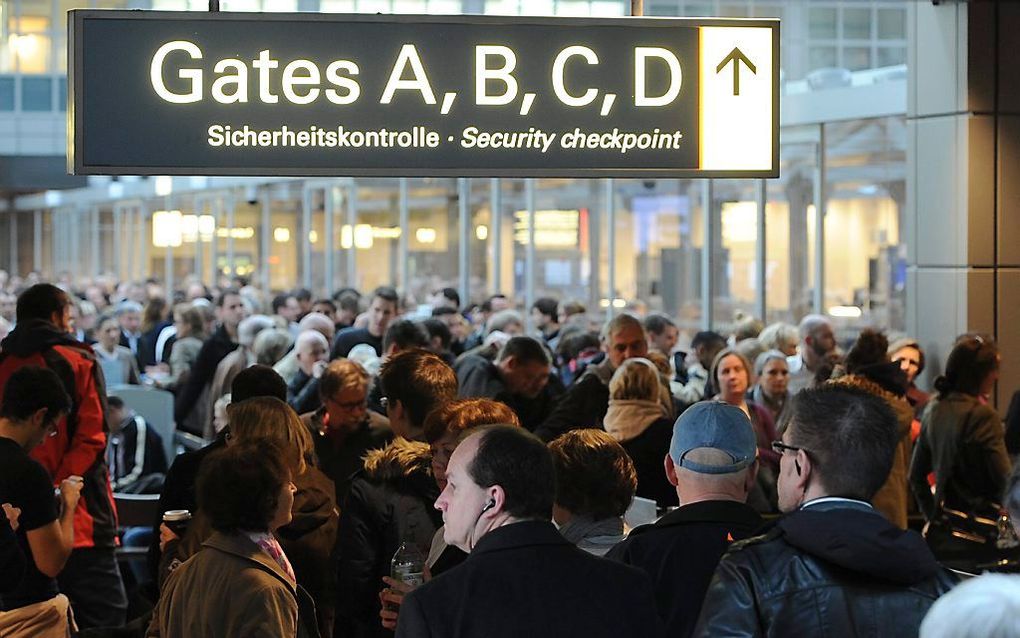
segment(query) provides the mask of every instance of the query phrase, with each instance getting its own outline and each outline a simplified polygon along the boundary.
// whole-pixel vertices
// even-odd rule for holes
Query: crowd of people
[[[1020,521],[1020,485],[1004,420],[989,403],[1001,362],[989,335],[963,334],[952,347],[930,394],[916,384],[927,362],[918,341],[869,327],[840,344],[829,318],[809,314],[794,325],[741,318],[731,333],[686,333],[667,315],[595,317],[581,303],[542,298],[523,310],[502,294],[470,307],[449,287],[412,306],[390,287],[317,297],[304,288],[268,295],[241,278],[215,290],[195,281],[171,292],[155,280],[117,283],[102,279],[80,286],[13,279],[0,275],[0,636],[296,636],[348,638],[556,635],[652,638],[659,636],[972,635],[967,609],[979,604],[1020,605],[1020,576],[970,575],[1014,568],[1020,552],[1012,521]],[[167,459],[166,444],[127,399],[131,385],[172,394],[176,429],[204,445]],[[113,493],[154,494],[160,511],[150,526],[120,527]],[[118,546],[149,548],[146,559],[125,565]]]

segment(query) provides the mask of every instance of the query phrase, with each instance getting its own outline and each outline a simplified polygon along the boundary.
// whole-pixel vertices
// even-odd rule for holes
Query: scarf
[[[576,545],[587,539],[594,541],[603,537],[622,537],[624,533],[624,524],[621,517],[612,517],[596,521],[586,516],[577,516],[571,518],[566,524],[559,528],[561,535],[569,542]]]
[[[611,400],[603,422],[606,432],[619,442],[624,442],[635,438],[640,435],[655,421],[666,416],[665,409],[661,402],[650,400]]]

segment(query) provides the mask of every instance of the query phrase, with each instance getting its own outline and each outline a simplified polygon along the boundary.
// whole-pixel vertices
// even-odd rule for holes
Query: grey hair
[[[768,325],[758,336],[759,341],[766,350],[783,350],[784,346],[788,346],[794,348],[798,345],[799,337],[798,328],[788,323],[779,322]]]
[[[271,318],[265,315],[253,315],[242,320],[238,326],[238,343],[243,346],[251,348],[258,334],[264,330],[274,327],[275,324]]]
[[[760,377],[766,364],[772,360],[780,359],[785,362],[787,358],[785,354],[778,350],[769,350],[757,356],[754,362],[754,372],[756,377]]]
[[[963,582],[941,597],[932,605],[920,626],[920,638],[1014,638],[1020,635],[1020,576],[988,573]]]
[[[827,325],[831,327],[831,323],[827,317],[819,314],[810,314],[803,317],[800,322],[798,328],[800,339],[802,340],[813,333],[820,328]]]
[[[486,325],[486,335],[495,331],[505,331],[506,327],[514,323],[524,326],[524,321],[521,315],[516,310],[508,309],[494,313],[489,319]]]

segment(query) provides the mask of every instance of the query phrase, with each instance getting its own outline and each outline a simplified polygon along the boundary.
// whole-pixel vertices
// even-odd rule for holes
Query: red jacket
[[[105,387],[101,371],[90,348],[58,330],[49,322],[34,321],[19,325],[0,345],[0,394],[11,375],[23,365],[37,365],[50,368],[59,376],[72,399],[72,411],[59,422],[55,436],[48,437],[30,455],[45,467],[52,477],[55,486],[70,475],[81,475],[85,481],[74,518],[74,548],[113,547],[116,543],[117,521],[105,458],[108,428],[105,417]]]

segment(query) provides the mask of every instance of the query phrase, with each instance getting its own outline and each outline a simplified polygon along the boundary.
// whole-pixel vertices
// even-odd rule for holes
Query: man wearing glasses
[[[954,585],[954,577],[938,563],[919,534],[898,528],[872,508],[870,501],[889,474],[897,441],[897,419],[882,399],[855,388],[828,386],[803,390],[792,398],[782,425],[782,439],[772,445],[781,455],[778,483],[779,508],[786,514],[762,535],[734,545],[720,563],[707,593],[695,636],[785,636],[846,635],[899,636],[916,635],[921,621],[931,604]]]
[[[369,450],[384,448],[393,438],[388,418],[366,408],[370,377],[361,365],[348,359],[338,359],[328,365],[318,380],[318,389],[323,405],[318,410],[302,415],[302,419],[311,430],[321,470],[335,482],[337,503],[342,505],[353,475],[363,467],[363,458]]]

